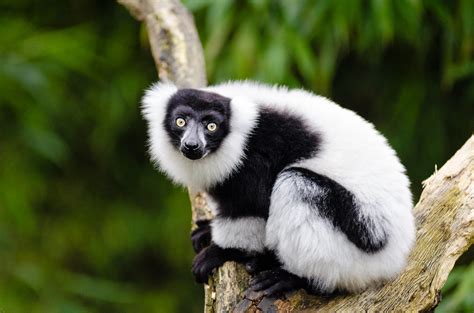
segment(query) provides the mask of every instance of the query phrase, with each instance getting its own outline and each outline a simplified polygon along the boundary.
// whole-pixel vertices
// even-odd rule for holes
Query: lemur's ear
[[[174,85],[170,83],[157,82],[147,89],[143,97],[141,103],[141,111],[144,118],[150,123],[159,122],[160,124],[165,115],[166,111],[166,105],[171,97],[177,92],[178,88]]]

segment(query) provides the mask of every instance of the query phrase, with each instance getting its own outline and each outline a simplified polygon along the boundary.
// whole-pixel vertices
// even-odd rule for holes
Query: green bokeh
[[[189,269],[193,255],[189,239],[190,211],[186,191],[173,186],[150,165],[146,152],[146,133],[138,103],[143,90],[157,78],[144,29],[115,1],[0,0],[0,193],[0,312],[202,312],[202,287],[195,284]],[[331,98],[372,121],[388,138],[407,167],[415,197],[421,193],[421,181],[432,173],[436,164],[440,167],[474,131],[474,1],[398,0],[285,1],[189,0],[184,3],[192,10],[204,45],[209,81],[213,83],[231,79],[252,79],[310,89]],[[472,312],[474,307],[472,257],[466,255],[449,280],[438,312]]]

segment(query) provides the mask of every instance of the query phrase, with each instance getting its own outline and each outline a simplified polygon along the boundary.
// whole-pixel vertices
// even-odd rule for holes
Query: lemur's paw
[[[201,250],[210,245],[211,241],[211,229],[210,224],[211,220],[200,220],[196,222],[196,223],[198,227],[194,230],[192,231],[191,235],[191,239],[194,251],[198,254]]]
[[[307,280],[299,277],[286,271],[281,268],[277,268],[275,269],[267,270],[260,273],[255,276],[250,282],[250,289],[254,291],[262,291],[264,296],[273,296],[273,295],[298,289],[307,287]]]
[[[260,272],[266,270],[267,270],[282,266],[278,260],[273,252],[266,252],[262,254],[259,254],[255,256],[245,263],[245,268],[248,273],[252,275],[255,275]]]
[[[227,259],[224,253],[225,250],[219,247],[214,244],[210,244],[209,246],[203,249],[198,253],[194,259],[192,267],[192,271],[198,283],[207,283],[209,276],[215,268],[217,268],[225,263]]]

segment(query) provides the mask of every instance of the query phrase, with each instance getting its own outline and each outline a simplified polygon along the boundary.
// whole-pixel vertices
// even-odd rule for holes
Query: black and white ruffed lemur
[[[254,276],[250,284],[250,289],[270,295],[303,287],[310,292],[327,294],[335,291],[358,292],[392,279],[403,269],[415,239],[415,229],[412,211],[412,197],[405,169],[384,137],[368,122],[352,111],[345,109],[325,98],[302,90],[293,90],[250,82],[230,82],[215,86],[199,89],[179,89],[172,84],[158,83],[147,90],[142,103],[143,114],[148,124],[149,142],[151,158],[174,182],[198,190],[206,190],[214,206],[215,218],[211,221],[198,221],[199,228],[192,233],[193,245],[197,253],[192,269],[197,281],[204,284],[213,270],[229,260],[247,263],[247,268]]]

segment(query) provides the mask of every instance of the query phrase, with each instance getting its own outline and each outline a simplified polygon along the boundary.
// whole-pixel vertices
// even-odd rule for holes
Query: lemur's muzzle
[[[181,143],[180,150],[184,156],[192,160],[196,160],[202,158],[204,155],[205,142],[204,135],[202,132],[202,130],[197,123],[192,123],[194,124],[189,125],[182,138],[181,139]]]

